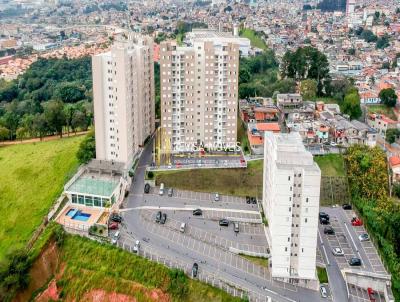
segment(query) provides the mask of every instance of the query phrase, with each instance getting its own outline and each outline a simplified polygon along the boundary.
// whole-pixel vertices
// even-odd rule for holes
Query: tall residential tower
[[[153,49],[153,40],[135,33],[129,33],[128,36],[119,36],[108,52],[93,56],[92,60],[95,125],[96,149],[96,159],[123,162],[129,168],[147,137],[154,131],[155,123],[154,84]]]
[[[237,138],[237,111],[238,89],[239,45],[233,41],[229,41],[214,39],[198,39],[194,38],[189,46],[180,46],[175,42],[162,42],[160,54],[161,88],[161,126],[170,140],[173,151],[189,151],[194,145],[215,146],[235,146]]]
[[[271,132],[265,132],[265,142],[263,184],[263,200],[262,204],[268,220],[269,229],[268,236],[271,247],[272,277],[281,279],[288,282],[305,283],[316,280],[316,255],[321,172],[318,166],[313,160],[312,154],[306,150],[298,133],[282,134],[275,134]]]

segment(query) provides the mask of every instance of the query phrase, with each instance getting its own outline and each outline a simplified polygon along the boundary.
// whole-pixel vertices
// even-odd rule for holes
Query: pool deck
[[[92,224],[96,223],[102,215],[105,210],[104,209],[82,206],[80,206],[75,204],[71,205],[70,204],[64,207],[64,208],[58,216],[56,220],[59,223],[67,227],[71,227],[72,228],[85,230],[89,228]],[[70,209],[76,209],[80,210],[84,213],[91,214],[91,215],[87,221],[83,221],[75,220],[68,216],[67,215],[67,214]]]

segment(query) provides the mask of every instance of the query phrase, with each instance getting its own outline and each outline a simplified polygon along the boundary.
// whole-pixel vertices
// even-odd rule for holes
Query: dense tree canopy
[[[360,104],[360,99],[359,95],[357,91],[348,94],[344,97],[344,101],[341,104],[341,108],[342,112],[349,115],[351,119],[358,119],[362,114],[362,112]]]
[[[394,89],[390,88],[385,88],[387,89],[382,89],[379,94],[379,98],[381,99],[382,103],[389,107],[393,107],[396,105],[397,101],[398,98]]]

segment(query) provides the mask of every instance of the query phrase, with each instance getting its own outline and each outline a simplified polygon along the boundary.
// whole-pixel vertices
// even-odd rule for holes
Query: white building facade
[[[92,60],[95,127],[96,147],[96,159],[105,160],[125,163],[129,167],[137,156],[147,137],[153,133],[155,125],[154,80],[153,51],[153,42],[151,38],[134,33],[130,33],[125,37],[119,37],[108,52],[93,56]]]
[[[268,234],[271,250],[272,277],[289,282],[303,284],[312,281],[316,282],[316,256],[321,172],[318,166],[313,160],[313,156],[305,149],[300,134],[294,132],[289,134],[265,132],[264,158],[263,189],[263,198],[262,205],[268,221]]]

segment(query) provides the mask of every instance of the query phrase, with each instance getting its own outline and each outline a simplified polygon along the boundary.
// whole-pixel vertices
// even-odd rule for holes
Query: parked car
[[[326,298],[328,297],[328,293],[326,287],[323,285],[320,286],[320,291],[321,297]]]
[[[319,219],[323,218],[329,221],[330,219],[329,215],[327,213],[323,212],[319,212]]]
[[[344,256],[344,253],[342,249],[337,247],[338,248],[333,248],[332,250],[332,254],[335,256]]]
[[[249,204],[251,203],[251,197],[250,196],[246,196],[246,203]]]
[[[116,222],[111,222],[109,225],[109,229],[112,230],[117,230],[118,228],[118,223]]]
[[[164,195],[164,183],[162,183],[160,184],[159,195],[162,196]]]
[[[158,211],[156,215],[156,221],[155,219],[156,223],[159,223],[161,220],[162,212],[160,211]]]
[[[138,253],[140,246],[140,241],[138,240],[136,240],[134,245],[133,250],[135,253]]]
[[[330,145],[334,147],[338,145],[338,144],[332,141],[331,143],[330,141]]]
[[[356,217],[353,217],[351,221],[351,224],[354,226],[362,226],[363,224],[362,220]]]
[[[144,193],[148,194],[150,191],[150,186],[147,182],[144,187]]]
[[[257,200],[256,197],[251,197],[251,203],[253,204],[257,204]]]
[[[168,191],[168,197],[172,197],[173,195],[173,188],[169,188]]]
[[[368,287],[367,290],[368,295],[371,302],[375,302],[376,300],[376,294],[374,290],[372,288]]]
[[[370,239],[368,234],[366,233],[362,233],[364,234],[359,235],[359,239],[361,242],[368,241],[370,240],[368,239]]]
[[[321,218],[319,219],[320,223],[320,224],[324,225],[328,225],[329,224],[329,220],[325,218]]]
[[[193,215],[196,216],[201,216],[202,214],[202,210],[200,209],[197,209],[193,210]]]
[[[215,193],[214,200],[215,201],[219,201],[220,200],[220,196],[219,193]]]
[[[349,204],[343,204],[342,207],[344,210],[351,210],[352,208],[353,207]]]
[[[165,224],[167,218],[167,214],[166,213],[162,213],[161,219],[160,220],[160,224]]]
[[[334,229],[330,226],[328,226],[324,228],[324,234],[332,235],[336,234],[335,233]]]
[[[234,232],[237,233],[239,232],[239,223],[238,222],[234,222]]]
[[[112,244],[116,244],[120,237],[120,233],[118,230],[112,237],[112,241],[111,239]]]
[[[197,263],[194,263],[192,269],[192,277],[195,278],[197,277],[198,273],[198,269],[199,267]]]
[[[352,266],[361,266],[361,259],[356,257],[352,257],[349,261],[349,265]]]
[[[122,221],[122,217],[119,215],[115,213],[111,214],[111,218],[110,216],[111,221],[121,223]]]
[[[186,227],[186,223],[182,222],[180,228],[180,232],[183,233],[185,232]]]
[[[229,226],[229,220],[225,219],[221,219],[220,221],[219,219],[219,225],[222,226]]]

